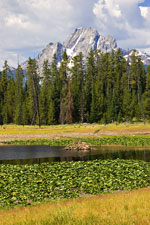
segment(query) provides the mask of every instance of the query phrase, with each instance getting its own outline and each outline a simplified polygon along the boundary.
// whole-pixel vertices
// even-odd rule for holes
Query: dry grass
[[[47,224],[56,225],[134,225],[150,225],[150,188],[130,192],[117,193],[84,198],[71,201],[67,201],[55,203],[49,203],[38,205],[40,206],[29,207],[7,211],[0,211],[0,224],[3,225],[49,225]]]
[[[83,136],[84,137],[93,136],[97,137],[105,135],[128,135],[146,134],[150,134],[150,124],[137,123],[131,124],[123,123],[118,125],[114,124],[103,125],[97,124],[83,124],[63,125],[43,126],[39,129],[38,126],[26,126],[8,125],[4,125],[0,127],[0,140],[5,140],[10,139],[8,140],[19,139],[40,138],[44,138],[65,137],[79,137]]]

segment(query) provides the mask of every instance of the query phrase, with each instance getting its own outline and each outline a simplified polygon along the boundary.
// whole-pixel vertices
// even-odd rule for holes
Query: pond
[[[0,164],[39,164],[45,162],[50,162],[71,161],[83,161],[99,159],[114,159],[118,158],[123,159],[128,159],[150,161],[150,149],[143,149],[145,148],[140,149],[136,148],[114,147],[102,147],[100,146],[94,147],[94,149],[90,151],[68,151],[63,149],[65,148],[58,146],[60,147],[42,146],[0,146]]]

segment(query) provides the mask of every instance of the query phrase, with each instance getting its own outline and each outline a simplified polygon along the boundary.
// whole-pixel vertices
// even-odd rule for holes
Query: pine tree
[[[51,94],[52,90],[52,87],[50,79],[50,74],[51,72],[49,66],[48,60],[46,60],[46,62],[45,60],[43,64],[42,81],[42,86],[40,92],[40,111],[41,119],[41,123],[45,125],[48,124],[48,112],[50,101],[51,97],[52,98]]]
[[[96,122],[97,122],[97,106],[95,88],[95,83],[93,82],[92,90],[91,93],[92,97],[91,101],[90,116],[90,121],[91,123]]]
[[[39,102],[39,84],[40,78],[38,72],[37,64],[35,59],[33,59],[29,58],[28,63],[27,69],[28,81],[28,108],[29,116],[31,124],[35,124],[36,123],[36,119],[38,119],[38,122],[40,128],[40,119]]]
[[[65,123],[66,113],[67,98],[68,82],[68,74],[69,70],[68,65],[68,59],[67,54],[65,51],[63,54],[63,58],[61,62],[60,69],[59,68],[60,74],[61,89],[60,94],[60,110],[59,121],[62,125],[63,124]]]
[[[17,124],[24,124],[23,115],[23,100],[24,102],[23,93],[23,79],[24,75],[22,69],[20,65],[18,65],[18,67],[16,71],[15,78],[15,107],[14,118],[14,122]]]
[[[53,59],[51,66],[51,75],[53,82],[53,103],[51,102],[52,107],[53,105],[53,111],[51,108],[51,112],[52,111],[54,115],[52,116],[50,117],[54,118],[55,123],[59,123],[60,107],[60,95],[61,87],[60,74],[58,70],[57,59],[56,54],[54,54]],[[52,115],[52,113],[50,114]]]
[[[105,123],[109,123],[113,121],[114,121],[115,110],[114,105],[113,93],[114,81],[113,82],[114,76],[113,78],[114,72],[114,63],[113,56],[110,55],[110,53],[105,53],[102,58],[102,67],[103,77],[103,81],[104,89],[103,87],[104,95],[104,116],[102,120]]]
[[[30,125],[31,123],[31,118],[32,120],[30,113],[29,108],[30,110],[29,99],[29,95],[28,82],[30,81],[26,80],[24,85],[23,94],[23,98],[24,100],[22,106],[22,116],[23,120],[22,124],[25,125]]]
[[[123,74],[122,73],[121,82],[122,98],[122,120],[125,121],[130,122],[128,121],[132,120],[132,118],[130,114],[131,114],[130,111],[131,113],[130,109],[131,103],[132,98],[131,100],[131,95],[130,78],[130,71],[129,56],[126,62],[125,68],[126,66],[126,68]]]
[[[73,116],[72,118],[73,110],[73,104],[72,93],[71,82],[69,78],[68,87],[67,99],[66,114],[66,123],[68,124],[72,124],[73,122]]]
[[[147,69],[146,85],[145,91],[143,95],[143,99],[144,109],[145,115],[148,120],[150,120],[150,66],[148,66]]]
[[[14,121],[14,114],[15,106],[14,108],[15,102],[15,83],[13,78],[9,78],[11,79],[8,82],[7,89],[4,96],[4,104],[2,112],[3,118],[3,122],[4,124],[13,123]]]
[[[104,96],[105,98],[105,89],[104,85],[105,81],[105,74],[103,68],[103,63],[104,53],[96,51],[96,64],[97,76],[95,82],[95,86],[96,104],[95,102],[96,112],[95,121],[98,122],[103,122],[103,115],[105,111]]]
[[[51,99],[50,103],[49,101],[48,112],[48,124],[50,124],[51,125],[56,123],[55,112],[54,105],[54,101]]]
[[[8,65],[6,60],[4,63],[3,70],[1,74],[0,81],[0,124],[3,124],[4,123],[3,119],[4,109],[4,97],[6,100],[5,94],[6,96],[8,82],[10,70]]]
[[[85,112],[85,94],[84,90],[85,74],[85,66],[83,61],[83,57],[82,53],[79,53],[79,55],[75,56],[72,61],[73,67],[72,65],[71,72],[71,81],[72,91],[73,105],[74,111],[73,109],[73,114],[74,122],[83,122],[85,118],[84,114]]]
[[[135,105],[134,106],[132,105],[133,108],[137,110],[134,110],[134,115],[135,117],[140,119],[142,116],[144,120],[144,110],[142,96],[143,93],[145,88],[145,83],[146,77],[145,70],[143,64],[141,60],[137,55],[136,57],[136,49],[131,56],[130,74],[130,85],[132,97],[132,102],[134,102]],[[133,100],[133,98],[134,98],[136,99]]]
[[[94,51],[91,49],[88,55],[87,60],[86,66],[87,70],[86,68],[85,83],[85,95],[86,105],[85,103],[87,118],[86,117],[88,123],[89,121],[90,123],[91,111],[91,105],[92,99],[95,99],[93,98],[92,97],[93,92],[94,94],[93,89],[95,88],[94,86],[94,82],[96,78],[95,62],[94,55]],[[91,122],[93,122],[92,120]]]
[[[113,58],[114,56],[114,63],[113,68],[114,66],[112,77],[113,75],[113,92],[114,110],[114,120],[117,121],[121,119],[122,111],[122,105],[123,97],[122,99],[123,94],[123,90],[121,86],[122,77],[126,71],[126,62],[122,54],[121,49],[119,49],[114,53]]]

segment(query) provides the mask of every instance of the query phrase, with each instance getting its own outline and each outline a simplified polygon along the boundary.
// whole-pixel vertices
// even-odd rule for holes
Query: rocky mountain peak
[[[145,66],[150,65],[150,54],[143,51],[139,49],[137,51],[136,49],[135,55],[141,58],[142,61]],[[124,53],[124,57],[127,61],[129,59],[130,62],[131,58],[131,57],[133,53],[134,50],[135,52],[135,49],[130,49],[132,50],[122,52]]]
[[[97,45],[97,49],[99,49],[104,52],[109,52],[113,49],[116,49],[117,48],[117,44],[115,39],[110,35],[109,35],[106,37],[105,37],[101,35],[98,41]]]
[[[67,39],[67,40],[62,43],[59,42],[55,43],[50,42],[39,54],[36,58],[39,68],[41,74],[42,70],[42,69],[44,61],[48,60],[50,65],[52,61],[54,54],[56,54],[58,63],[60,64],[64,51],[66,51],[68,56],[70,60],[81,52],[83,53],[83,57],[86,58],[91,48],[94,50],[99,50],[103,52],[111,52],[113,48],[115,51],[117,48],[117,43],[115,39],[115,38],[110,35],[106,36],[106,37],[98,33],[98,31],[90,27],[88,28],[83,28],[82,27],[75,29],[72,33]],[[150,49],[148,48],[146,49],[138,49],[137,54],[142,60],[145,66],[146,65],[150,65]],[[128,51],[121,49],[124,57],[127,59],[132,53],[133,50]],[[26,71],[28,61],[26,59],[21,65],[24,71],[25,69]],[[2,66],[4,64],[0,62]],[[1,57],[3,60],[3,55]],[[70,64],[71,66],[71,61]]]
[[[98,49],[104,52],[109,52],[113,49],[117,49],[117,44],[115,39],[111,36],[109,36],[105,37],[99,34],[96,30],[90,27],[88,28],[78,28],[68,37],[66,41],[62,44],[58,42],[54,44],[55,43],[49,43],[41,52],[37,57],[37,61],[41,72],[44,60],[48,60],[50,64],[51,63],[53,58],[54,53],[57,57],[57,61],[60,62],[62,59],[62,55],[64,51],[66,51],[69,58],[71,59],[75,56],[82,52],[84,57],[86,58],[91,48],[94,50]]]
[[[75,30],[63,44],[67,52],[68,56],[72,58],[73,57],[81,52],[84,54],[82,55],[86,57],[91,48],[95,50],[97,49],[97,43],[99,39],[100,36],[98,32],[90,27],[91,28],[80,28]]]

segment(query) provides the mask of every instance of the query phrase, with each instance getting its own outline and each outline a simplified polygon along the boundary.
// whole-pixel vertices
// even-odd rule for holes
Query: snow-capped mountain
[[[113,49],[117,48],[117,44],[114,38],[110,36],[105,37],[99,34],[95,29],[89,28],[79,28],[74,31],[64,43],[63,45],[69,57],[71,58],[82,52],[85,57],[87,56],[91,48],[94,50],[98,49],[104,52],[109,52]]]
[[[100,50],[103,52],[111,52],[113,48],[115,51],[117,48],[117,43],[115,39],[111,36],[110,35],[105,37],[99,34],[96,30],[90,27],[88,28],[81,28],[75,29],[75,30],[67,39],[67,40],[62,43],[56,42],[58,43],[52,43],[50,42],[39,54],[36,58],[39,67],[40,73],[42,72],[42,68],[43,66],[44,60],[48,60],[50,65],[51,64],[54,54],[56,54],[58,63],[60,63],[61,62],[64,51],[66,51],[68,56],[70,60],[81,52],[83,53],[84,58],[86,58],[91,48],[94,50]],[[144,51],[140,49],[139,49],[137,53],[138,56],[142,58],[144,65],[150,65],[150,49],[145,49]],[[127,51],[122,49],[123,54],[126,59],[132,54],[133,50]],[[27,62],[26,60],[23,64],[22,62],[22,67],[25,71],[27,67]]]
[[[63,52],[66,51],[68,56],[70,60],[81,52],[83,53],[84,58],[86,58],[91,48],[94,50],[100,50],[103,52],[110,52],[113,50],[111,49],[117,50],[117,43],[115,39],[111,36],[110,35],[105,37],[99,34],[96,30],[90,27],[88,28],[81,28],[75,29],[75,30],[67,39],[63,44],[59,43],[53,44],[55,43],[49,43],[36,58],[37,60],[40,72],[42,72],[42,68],[43,64],[46,59],[50,62],[48,63],[51,64],[52,60],[54,54],[56,54],[58,62],[59,64],[61,61]],[[137,50],[137,56],[141,57],[142,61],[143,61],[144,65],[150,65],[150,50],[146,49],[146,51],[140,50],[141,49]],[[128,51],[124,50],[122,50],[123,54],[126,59],[133,54],[133,50]]]
[[[89,28],[78,28],[73,32],[63,44],[59,43],[53,44],[55,43],[49,43],[41,52],[37,57],[37,61],[39,68],[40,72],[42,71],[43,61],[47,59],[51,65],[52,59],[54,54],[56,54],[58,62],[59,63],[62,59],[62,55],[65,50],[70,60],[75,56],[82,52],[84,57],[88,57],[87,56],[91,48],[94,50],[98,49],[104,52],[109,52],[113,49],[117,49],[117,44],[115,39],[111,36],[109,36],[105,37],[99,34],[95,29]],[[26,65],[26,63],[23,64],[23,69],[25,69]]]
[[[150,65],[150,55],[148,52],[144,52],[144,51],[139,49],[137,50],[136,51],[136,56],[140,57],[141,58],[144,65]],[[128,56],[130,59],[131,54],[132,56],[133,50],[129,50],[131,51],[125,51],[123,52],[124,54],[125,59],[128,59]]]
[[[145,52],[141,50],[137,50],[138,54],[137,52],[137,56],[139,56],[141,58],[144,65],[150,65],[150,52],[146,51]]]

